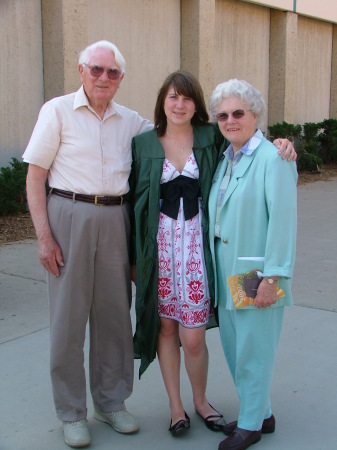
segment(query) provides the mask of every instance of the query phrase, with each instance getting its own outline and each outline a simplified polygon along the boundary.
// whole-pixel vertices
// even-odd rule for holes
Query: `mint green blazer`
[[[280,276],[278,283],[285,293],[272,307],[292,305],[291,283],[295,260],[297,216],[297,193],[296,189],[297,173],[295,162],[288,162],[279,157],[275,146],[264,138],[251,156],[243,155],[230,181],[224,198],[220,216],[221,239],[224,247],[223,262],[225,269],[226,277],[259,268],[266,276]],[[225,157],[219,164],[213,179],[209,200],[209,234],[213,268],[216,274],[215,251],[214,247],[217,194],[227,166],[227,161]],[[215,305],[224,301],[227,309],[235,309],[227,280],[219,280],[215,276]],[[265,257],[264,262],[242,261],[237,258],[246,257]],[[220,300],[218,295],[220,282],[225,284],[226,298]],[[245,308],[255,309],[253,305]]]

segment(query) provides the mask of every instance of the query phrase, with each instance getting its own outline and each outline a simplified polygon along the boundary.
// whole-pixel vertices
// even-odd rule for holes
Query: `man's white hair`
[[[92,44],[87,47],[80,53],[79,58],[79,65],[85,64],[89,64],[90,60],[91,53],[95,50],[101,48],[111,51],[114,54],[116,62],[120,69],[122,73],[125,73],[126,62],[123,56],[117,47],[117,46],[110,42],[105,40],[101,40]]]

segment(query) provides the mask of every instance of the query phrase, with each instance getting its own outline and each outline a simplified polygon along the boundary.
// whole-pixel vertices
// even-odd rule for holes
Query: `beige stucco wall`
[[[337,4],[336,0],[296,0],[296,11],[298,14],[312,16],[310,17],[326,20],[330,22],[337,22]]]
[[[331,22],[314,19],[278,9],[271,9],[259,2],[239,0],[0,0],[0,41],[2,82],[0,86],[0,167],[7,164],[13,156],[20,157],[29,139],[41,105],[48,99],[77,89],[80,83],[77,66],[79,52],[88,44],[100,39],[107,39],[116,43],[127,60],[126,76],[116,97],[117,101],[140,112],[144,116],[152,119],[157,92],[165,77],[171,72],[181,67],[194,73],[199,78],[207,100],[216,84],[233,77],[244,78],[261,90],[269,111],[269,118],[272,123],[284,120],[291,122],[319,121],[327,117],[337,117],[337,25],[332,23],[337,7],[336,0]]]
[[[269,54],[270,58],[269,73],[269,112],[268,123],[271,125],[275,123],[285,121],[289,123],[294,123],[296,108],[296,75],[298,63],[297,52],[297,33],[298,15],[290,12],[285,12],[278,10],[272,10],[270,19],[270,43]]]
[[[0,71],[1,75],[0,90],[0,167],[6,165],[12,157],[21,158],[22,150],[25,146],[35,123],[38,112],[43,101],[42,37],[41,32],[41,25],[40,0],[0,0]]]
[[[86,0],[41,0],[42,16],[43,44],[44,66],[44,79],[45,101],[57,96],[72,92],[78,88],[80,84],[77,68],[78,57],[80,50],[86,46],[88,41],[88,34],[87,25],[88,21]]]
[[[180,68],[180,0],[88,0],[88,15],[90,19],[88,27],[88,42],[93,42],[102,39],[108,39],[116,44],[126,60],[126,74],[116,97],[116,101],[136,110],[142,115],[152,120],[157,93],[164,80],[169,73]]]
[[[290,0],[267,0],[263,1],[251,0],[240,0],[261,5],[278,9],[284,11],[288,11],[295,12],[302,15],[305,15],[324,20],[331,22],[337,22],[337,4],[336,0]]]
[[[333,28],[332,51],[331,77],[330,106],[330,118],[337,118],[337,25],[334,25]]]
[[[78,55],[89,44],[102,39],[114,42],[119,48],[126,60],[126,74],[115,100],[137,111],[144,116],[152,119],[157,92],[165,77],[171,72],[180,68],[180,0],[137,0],[136,5],[134,0],[42,0],[43,38],[45,61],[45,74],[44,79],[46,100],[78,89],[80,82],[78,71]]]
[[[183,0],[181,4],[181,21],[182,25],[181,30],[181,69],[192,72],[199,80],[204,92],[206,104],[214,88],[215,53],[215,28],[216,4],[215,0]]]
[[[293,11],[293,8],[294,0],[264,0],[266,1],[260,0],[262,1],[254,0],[239,0],[260,5],[274,8],[281,9],[285,11]]]
[[[305,17],[298,16],[297,51],[296,89],[295,116],[295,123],[316,122],[329,117],[330,99],[331,63],[333,25],[328,23]]]
[[[268,89],[269,67],[269,32],[270,14],[269,9],[243,2],[239,2],[235,0],[216,0],[215,45],[215,69],[214,86],[231,78],[237,78],[246,80],[260,90],[262,94],[268,110]]]

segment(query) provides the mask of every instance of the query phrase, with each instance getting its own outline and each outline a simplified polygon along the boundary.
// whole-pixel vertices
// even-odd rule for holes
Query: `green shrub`
[[[322,159],[320,157],[321,144],[318,137],[320,132],[321,127],[321,123],[312,123],[308,122],[303,124],[303,133],[300,139],[300,145],[295,146],[298,156],[297,167],[298,171],[303,171],[318,172],[320,171],[319,167],[322,163]]]
[[[300,157],[298,157],[297,162],[297,167],[298,171],[320,172],[320,168],[318,167],[322,164],[322,160],[317,156],[313,154],[305,152],[306,153],[302,153]]]
[[[28,209],[25,191],[26,177],[28,168],[28,164],[20,161],[13,157],[9,167],[0,168],[0,215],[3,216],[16,213],[27,212]]]
[[[302,128],[301,125],[296,125],[290,124],[284,121],[281,123],[277,123],[273,125],[269,126],[268,125],[269,134],[271,141],[275,140],[277,138],[286,138],[290,140],[293,140],[300,137],[302,132]]]
[[[303,126],[290,124],[286,122],[277,123],[268,127],[270,139],[273,140],[278,137],[285,138],[294,141],[295,148],[298,155],[297,162],[298,171],[319,171],[319,166],[323,163],[329,164],[337,161],[337,119],[327,119],[322,122],[314,123],[306,122]]]
[[[320,156],[324,163],[329,163],[337,161],[337,119],[327,119],[320,123],[321,132],[318,137],[321,145],[320,150]]]
[[[318,142],[318,135],[320,131],[321,127],[321,123],[314,123],[308,122],[303,124],[303,137],[307,140],[309,141],[313,140],[317,140]]]
[[[313,140],[311,146],[314,150],[313,154],[307,149],[303,147],[304,139],[302,138],[295,138],[293,142],[295,148],[298,156],[297,159],[297,169],[300,173],[300,171],[320,172],[319,166],[322,164],[322,160],[317,156],[315,147],[316,145]],[[310,144],[309,146],[306,148],[310,148]]]

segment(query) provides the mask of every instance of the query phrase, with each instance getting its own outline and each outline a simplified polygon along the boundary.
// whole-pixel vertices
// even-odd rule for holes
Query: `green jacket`
[[[160,320],[157,309],[158,301],[158,261],[157,238],[160,208],[160,180],[162,175],[164,158],[164,150],[158,138],[155,129],[134,137],[132,144],[133,159],[130,180],[130,199],[132,215],[131,220],[131,263],[136,265],[137,278],[136,295],[136,329],[134,337],[134,348],[135,358],[141,358],[139,377],[143,374],[148,366],[156,358],[157,343],[160,326]],[[213,175],[223,152],[222,145],[224,140],[217,125],[194,126],[194,136],[193,149],[195,158],[199,168],[199,180],[203,209],[203,236],[205,260],[211,300],[214,301],[214,279],[208,234],[209,228],[208,207],[207,207]]]

